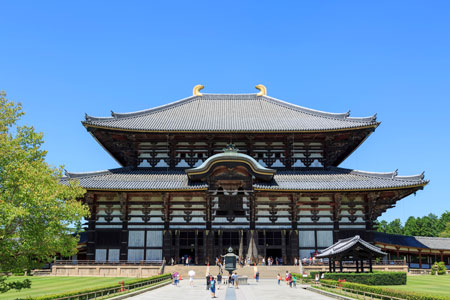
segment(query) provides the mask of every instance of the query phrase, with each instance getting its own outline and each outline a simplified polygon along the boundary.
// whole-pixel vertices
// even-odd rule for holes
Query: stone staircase
[[[284,278],[286,270],[292,272],[299,273],[299,266],[286,265],[284,266],[257,266],[261,279],[275,279],[278,273]],[[170,273],[179,272],[182,278],[183,279],[188,278],[188,272],[193,269],[196,273],[195,279],[203,278],[206,276],[207,266],[201,266],[195,265],[191,266],[175,265],[174,266],[166,265],[164,271],[166,273]],[[240,276],[248,276],[248,278],[253,278],[254,274],[254,266],[250,266],[240,267],[239,265],[235,271]],[[209,271],[211,275],[216,276],[219,272],[219,267],[215,266],[210,266]],[[225,270],[224,275],[228,274]]]

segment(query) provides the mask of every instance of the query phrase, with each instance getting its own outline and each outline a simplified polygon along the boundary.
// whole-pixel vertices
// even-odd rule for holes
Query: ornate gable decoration
[[[199,166],[195,168],[185,170],[190,180],[197,181],[204,181],[208,176],[212,174],[217,167],[225,167],[229,169],[240,167],[246,168],[249,174],[258,179],[264,181],[271,181],[276,172],[276,170],[263,167],[252,157],[242,153],[239,153],[234,144],[230,144],[224,149],[224,153],[217,154],[210,157]]]

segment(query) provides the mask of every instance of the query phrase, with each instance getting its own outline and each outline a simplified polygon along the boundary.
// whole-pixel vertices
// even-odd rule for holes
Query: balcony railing
[[[86,265],[84,266],[91,265],[116,265],[114,266],[126,265],[131,266],[129,265],[140,266],[160,266],[163,264],[163,260],[143,260],[139,261],[121,260],[114,261],[96,260],[55,260],[53,265]]]

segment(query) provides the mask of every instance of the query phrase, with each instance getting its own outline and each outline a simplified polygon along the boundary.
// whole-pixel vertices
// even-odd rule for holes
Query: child
[[[277,279],[278,284],[280,287],[281,277],[281,276],[278,272]]]
[[[210,284],[211,299],[212,298],[216,298],[215,295],[215,281],[214,277],[211,277]]]

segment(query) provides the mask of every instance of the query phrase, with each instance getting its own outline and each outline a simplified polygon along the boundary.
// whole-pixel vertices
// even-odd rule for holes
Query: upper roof
[[[430,237],[413,236],[409,236],[390,234],[378,232],[374,232],[374,241],[379,243],[418,248],[431,249],[446,250],[450,250],[450,238]]]
[[[408,188],[419,188],[427,183],[423,178],[423,174],[414,176],[396,176],[396,172],[388,173],[379,173],[367,172],[331,167],[326,169],[299,169],[291,171],[278,171],[270,182],[258,182],[254,184],[254,190],[295,191],[337,191],[382,190]],[[72,179],[79,180],[82,187],[92,190],[152,190],[156,191],[173,190],[193,190],[197,189],[206,190],[208,187],[207,183],[191,181],[183,170],[156,170],[148,168],[132,168],[127,167],[96,172],[76,173],[67,173],[63,180],[63,184]]]
[[[364,250],[373,254],[377,256],[382,256],[387,255],[381,249],[361,239],[359,235],[357,235],[352,238],[343,239],[339,241],[327,248],[321,251],[316,257],[321,258],[339,256],[343,255],[348,252],[354,248],[360,251]]]
[[[129,113],[112,113],[112,117],[94,117],[86,115],[86,119],[82,124],[87,127],[96,127],[130,131],[155,132],[292,132],[315,131],[332,131],[346,129],[352,129],[378,126],[379,122],[376,121],[376,115],[370,117],[360,118],[349,117],[350,113],[331,113],[314,110],[279,100],[265,95],[251,94],[199,94],[165,105],[141,111]]]

